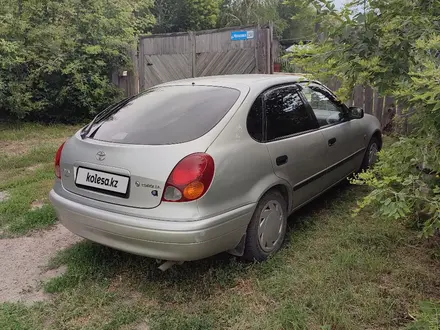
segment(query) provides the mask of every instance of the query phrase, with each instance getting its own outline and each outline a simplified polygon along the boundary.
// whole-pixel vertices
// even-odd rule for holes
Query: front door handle
[[[284,155],[279,157],[276,159],[276,163],[278,167],[279,166],[286,164],[288,161],[288,156],[286,155]]]
[[[328,140],[328,145],[331,146],[335,145],[337,141],[337,139],[335,138],[331,138],[333,139]]]

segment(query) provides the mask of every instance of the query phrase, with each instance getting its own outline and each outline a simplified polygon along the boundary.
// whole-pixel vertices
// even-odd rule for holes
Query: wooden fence
[[[139,69],[140,91],[161,83],[179,79],[215,75],[261,73],[273,73],[273,56],[272,52],[273,36],[273,30],[272,25],[266,26],[247,26],[204,31],[164,34],[145,36],[141,37],[139,45]]]

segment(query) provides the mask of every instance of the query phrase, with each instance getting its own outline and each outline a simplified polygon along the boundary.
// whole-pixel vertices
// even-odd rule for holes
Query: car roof
[[[295,83],[307,79],[305,75],[295,74],[239,74],[235,75],[212,76],[192,78],[182,80],[172,81],[158,86],[187,85],[199,85],[210,86],[229,87],[233,88],[240,85],[249,87],[251,89],[261,89],[268,88],[275,85],[289,83]]]

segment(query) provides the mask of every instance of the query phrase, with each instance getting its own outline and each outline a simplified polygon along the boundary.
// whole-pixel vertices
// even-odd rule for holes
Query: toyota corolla
[[[49,196],[62,224],[75,234],[104,245],[135,254],[170,261],[187,261],[200,259],[226,251],[249,260],[263,261],[280,249],[285,236],[287,219],[289,215],[350,175],[373,164],[382,145],[380,122],[374,117],[363,113],[363,109],[347,106],[339,101],[331,91],[319,82],[309,81],[300,76],[262,75],[239,75],[197,78],[163,84],[109,107],[62,145],[57,152],[55,161],[56,183]]]

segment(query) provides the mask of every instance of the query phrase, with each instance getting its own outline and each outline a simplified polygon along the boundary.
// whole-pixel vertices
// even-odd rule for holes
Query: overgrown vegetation
[[[403,329],[416,318],[415,329],[435,330],[435,304],[419,306],[418,300],[428,301],[438,296],[438,284],[439,260],[432,251],[440,252],[440,247],[437,241],[423,242],[417,238],[417,232],[395,223],[372,217],[370,213],[364,213],[354,218],[346,211],[355,207],[357,199],[369,192],[364,188],[345,185],[332,190],[295,215],[289,222],[288,238],[283,250],[265,264],[246,264],[227,254],[177,266],[165,273],[160,272],[154,260],[122,253],[90,242],[83,242],[59,254],[50,264],[51,269],[65,264],[69,267],[65,274],[46,283],[45,288],[54,295],[52,300],[30,306],[19,304],[0,304],[0,329],[148,329],[156,330],[209,329],[338,329],[342,330],[363,329]]]
[[[372,170],[360,175],[354,183],[372,186],[373,190],[359,205],[361,210],[371,205],[378,210],[378,214],[396,219],[412,219],[416,225],[422,224],[424,235],[432,235],[440,229],[440,42],[440,2],[428,0],[389,0],[385,1],[373,0],[352,1],[340,12],[336,11],[332,3],[325,0],[306,1],[313,4],[321,12],[320,19],[324,34],[324,39],[318,40],[306,50],[300,50],[296,55],[309,55],[296,57],[296,63],[323,81],[337,77],[342,83],[340,93],[347,98],[355,85],[362,84],[373,86],[383,95],[394,96],[400,104],[413,111],[412,122],[415,128],[410,136],[403,138],[382,152],[379,164]]]
[[[220,0],[182,0],[178,1],[168,0],[155,0],[155,4],[152,10],[157,20],[153,30],[154,33],[162,33],[186,31],[190,30],[194,31],[215,28],[221,14],[220,11]]]
[[[272,22],[275,28],[275,32],[280,39],[290,39],[291,42],[312,39],[314,30],[314,20],[316,16],[316,12],[312,7],[297,1],[271,0],[258,1],[252,0],[224,0],[222,5],[219,26],[235,26],[255,24],[265,24]]]
[[[153,1],[128,1],[124,0],[106,1],[102,0],[92,1],[66,0],[59,1],[19,0],[7,0],[1,3],[0,14],[0,110],[3,116],[38,120],[74,122],[90,116],[119,96],[119,91],[110,82],[109,77],[112,71],[130,65],[127,54],[128,49],[134,45],[134,36],[138,29],[148,28],[154,21],[154,17],[148,13]]]

